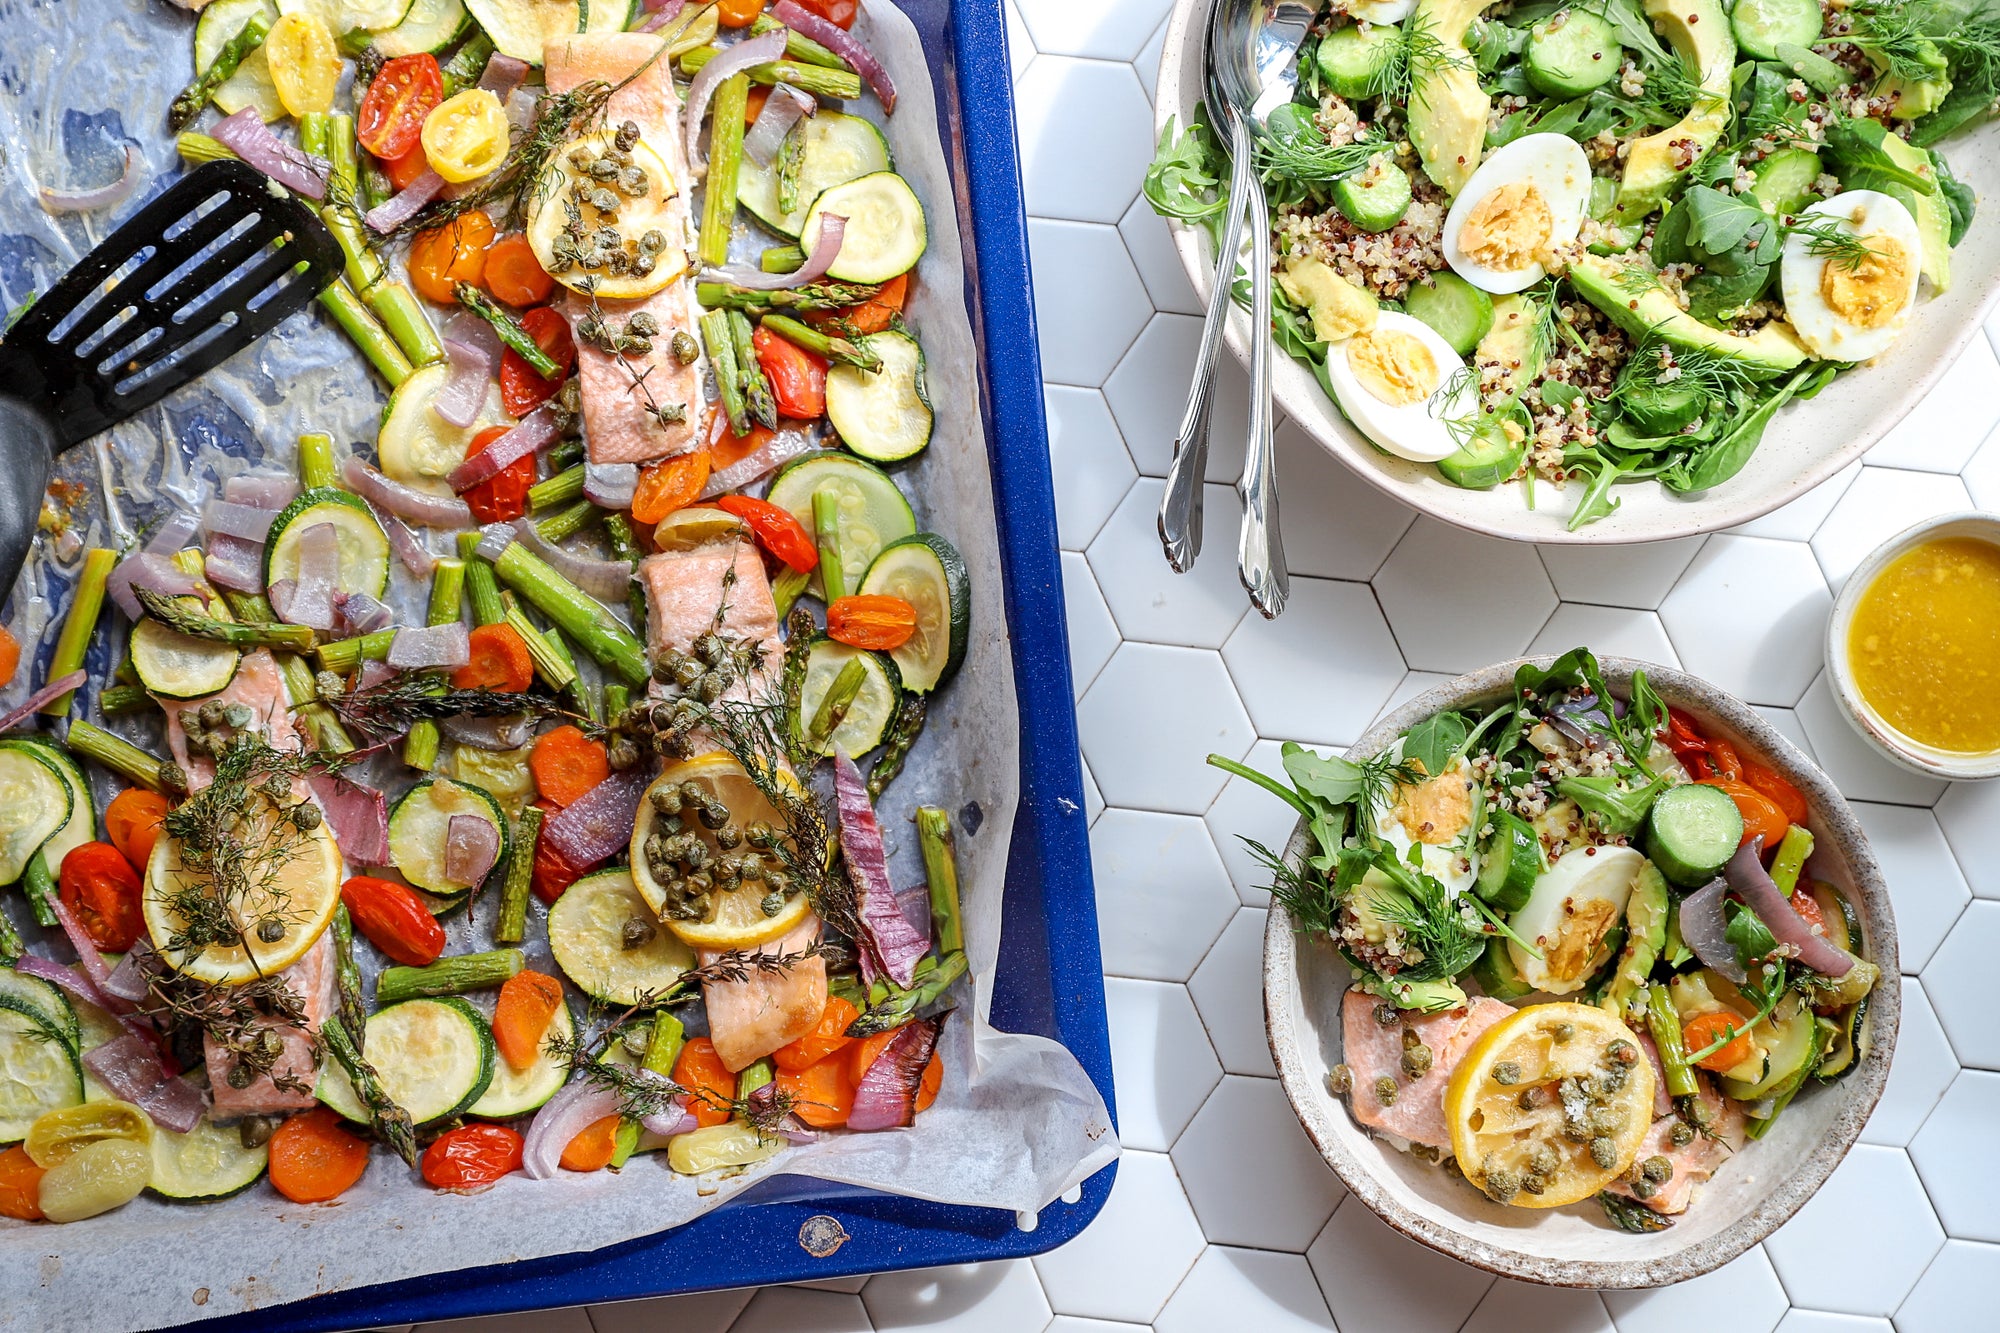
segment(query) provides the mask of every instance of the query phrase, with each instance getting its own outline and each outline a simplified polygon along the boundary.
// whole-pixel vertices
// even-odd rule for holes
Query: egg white
[[[1861,329],[1830,308],[1822,293],[1822,281],[1831,257],[1810,253],[1810,238],[1795,232],[1786,238],[1779,276],[1786,314],[1801,341],[1819,357],[1848,362],[1865,361],[1883,353],[1902,334],[1915,303],[1923,241],[1915,218],[1900,200],[1873,190],[1852,190],[1815,203],[1803,210],[1798,219],[1829,218],[1845,235],[1886,234],[1903,244],[1911,258],[1910,273],[1901,309],[1892,320],[1878,328]]]
[[[1447,212],[1441,244],[1450,269],[1476,287],[1496,295],[1522,291],[1545,277],[1545,267],[1537,261],[1517,270],[1501,271],[1471,259],[1460,247],[1460,237],[1467,217],[1487,196],[1504,186],[1519,181],[1531,182],[1545,201],[1551,216],[1550,247],[1559,248],[1575,242],[1587,211],[1591,182],[1590,164],[1580,145],[1561,134],[1531,134],[1496,149],[1482,161]]]
[[[1385,844],[1392,848],[1397,859],[1406,863],[1412,846],[1421,846],[1421,869],[1444,886],[1449,897],[1455,898],[1471,888],[1477,876],[1479,860],[1476,842],[1480,814],[1476,793],[1471,819],[1451,845],[1416,844],[1404,828],[1398,814],[1399,802],[1372,812],[1376,833]],[[1470,766],[1461,758],[1447,772],[1470,780]],[[1401,741],[1394,752],[1401,758]]]
[[[1374,24],[1398,24],[1414,12],[1418,0],[1349,0],[1345,10],[1352,18]]]
[[[1510,917],[1509,926],[1523,940],[1541,943],[1539,958],[1511,939],[1507,944],[1511,959],[1524,981],[1545,993],[1560,995],[1579,991],[1604,960],[1602,941],[1574,975],[1557,975],[1551,965],[1562,938],[1580,928],[1573,922],[1590,920],[1593,906],[1609,906],[1611,929],[1621,922],[1634,880],[1645,863],[1643,855],[1631,847],[1605,846],[1589,850],[1573,850],[1561,856],[1539,877],[1527,903]]]
[[[1452,387],[1455,374],[1466,365],[1463,359],[1441,335],[1420,320],[1399,311],[1382,310],[1374,329],[1404,332],[1418,339],[1434,357],[1439,374],[1438,391],[1422,402],[1395,406],[1377,397],[1354,372],[1348,358],[1352,340],[1329,347],[1327,359],[1328,378],[1340,407],[1367,437],[1389,453],[1415,462],[1435,462],[1451,455],[1459,449],[1445,422],[1474,413],[1478,406],[1477,381],[1469,375],[1459,376],[1456,389],[1447,396],[1443,391]]]

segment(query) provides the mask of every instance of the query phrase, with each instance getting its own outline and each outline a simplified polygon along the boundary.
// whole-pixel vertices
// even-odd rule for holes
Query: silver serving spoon
[[[1192,567],[1201,543],[1201,504],[1214,364],[1226,318],[1245,217],[1252,222],[1252,376],[1248,449],[1243,483],[1244,515],[1239,547],[1239,574],[1259,612],[1270,619],[1282,611],[1290,589],[1279,532],[1270,390],[1270,241],[1267,203],[1253,164],[1253,137],[1271,111],[1293,100],[1297,51],[1313,20],[1314,8],[1297,0],[1216,0],[1209,24],[1205,104],[1212,123],[1228,132],[1232,165],[1230,199],[1189,400],[1177,437],[1159,521],[1162,543],[1171,567],[1182,573]]]

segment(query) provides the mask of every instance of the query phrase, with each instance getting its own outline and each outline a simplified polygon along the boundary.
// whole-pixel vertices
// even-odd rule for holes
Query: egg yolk
[[[1374,397],[1393,406],[1408,406],[1427,400],[1439,386],[1439,373],[1435,358],[1422,341],[1407,332],[1379,327],[1355,335],[1346,345],[1349,365],[1359,383]]]
[[[1862,329],[1875,329],[1890,323],[1903,309],[1916,261],[1906,246],[1897,238],[1882,232],[1860,238],[1869,255],[1852,265],[1840,257],[1829,258],[1824,264],[1820,285],[1822,298],[1833,312],[1850,325]]]
[[[1533,181],[1511,181],[1490,192],[1473,207],[1460,231],[1459,246],[1468,259],[1497,272],[1516,272],[1531,266],[1548,249],[1553,229],[1553,217],[1546,201]]]

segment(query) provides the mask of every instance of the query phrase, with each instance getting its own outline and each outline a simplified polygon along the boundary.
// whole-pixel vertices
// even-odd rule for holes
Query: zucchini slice
[[[1834,1030],[1815,1075],[1825,1081],[1845,1076],[1865,1057],[1869,1048],[1869,1004],[1867,996],[1831,1018]]]
[[[880,170],[823,190],[812,202],[799,226],[800,238],[817,237],[819,216],[828,212],[846,219],[841,248],[826,275],[837,280],[858,283],[882,283],[913,269],[927,248],[927,226],[923,207],[904,178],[892,171]]]
[[[265,564],[266,584],[299,577],[303,533],[321,524],[332,524],[336,533],[339,557],[335,585],[340,592],[382,598],[387,587],[391,551],[385,534],[366,503],[352,493],[332,488],[317,488],[303,492],[277,516],[269,532]]]
[[[872,373],[844,363],[833,366],[826,377],[827,418],[848,448],[864,458],[880,463],[899,462],[913,457],[927,448],[933,428],[933,411],[928,397],[923,353],[916,339],[898,329],[867,336],[870,347],[880,355],[883,365]]]
[[[505,866],[509,849],[509,826],[499,802],[485,789],[448,778],[433,776],[421,780],[396,802],[389,819],[389,847],[395,866],[414,887],[436,895],[457,896],[477,886],[451,880],[445,870],[450,819],[455,815],[477,815],[496,827],[499,847],[493,866]]]
[[[875,560],[859,587],[862,593],[893,595],[910,603],[917,611],[917,628],[912,637],[889,654],[899,669],[903,686],[918,693],[930,693],[959,669],[969,641],[970,609],[969,575],[959,553],[946,539],[934,533],[920,533],[890,544]]]
[[[128,642],[128,655],[143,685],[156,696],[171,699],[193,699],[212,695],[227,687],[235,676],[242,656],[237,649],[226,644],[182,634],[149,617],[142,617],[132,628]]]
[[[78,1105],[83,1101],[82,1067],[76,1049],[37,1017],[0,996],[0,1143],[14,1143],[24,1138],[33,1122],[46,1111]]]
[[[0,747],[0,885],[18,882],[31,857],[70,820],[72,795],[59,772],[34,746]]]
[[[765,498],[793,515],[809,532],[814,532],[813,496],[830,487],[839,498],[841,558],[845,588],[857,591],[870,566],[886,545],[916,533],[917,521],[908,501],[894,481],[877,466],[842,452],[832,450],[804,456],[784,466],[773,480]],[[823,583],[816,569],[807,590],[823,598]]]
[[[0,1003],[38,1019],[47,1027],[57,1032],[73,1047],[80,1047],[81,1030],[76,1009],[61,990],[40,978],[9,969],[0,972]]]
[[[260,46],[241,62],[234,74],[216,89],[211,100],[223,114],[232,114],[248,106],[255,106],[265,122],[275,121],[286,114],[271,77],[264,48]],[[251,16],[261,10],[274,20],[279,13],[270,0],[214,0],[200,12],[194,32],[194,69],[207,70],[223,48]]]
[[[389,28],[400,23],[411,6],[411,0],[276,0],[280,14],[304,13],[319,17],[336,38],[352,30],[361,29],[371,30]]]
[[[441,363],[417,368],[393,391],[378,434],[377,451],[380,468],[389,478],[442,497],[453,494],[445,478],[464,461],[473,438],[489,426],[513,424],[503,409],[497,380],[489,384],[487,395],[470,425],[461,428],[449,424],[433,410],[433,402],[450,378],[449,366]]]
[[[368,33],[367,44],[387,59],[421,53],[440,53],[470,33],[473,21],[462,0],[414,0],[399,23],[393,27]]]
[[[404,1001],[378,1011],[366,1020],[365,1056],[380,1076],[385,1091],[408,1112],[417,1126],[429,1124],[464,1112],[484,1094],[493,1079],[496,1053],[490,1029],[478,1011],[457,995]],[[322,1102],[350,1121],[367,1124],[370,1115],[338,1063],[330,1061],[323,1065],[315,1093]]]
[[[625,30],[636,6],[632,0],[592,0],[581,14],[579,0],[466,0],[467,7],[501,53],[540,68],[546,43],[577,32],[615,32]]]
[[[671,931],[659,926],[655,912],[640,895],[628,866],[590,874],[572,884],[550,910],[548,921],[550,947],[555,960],[571,981],[595,1000],[609,1005],[634,1006],[666,991],[695,963],[692,951]],[[655,928],[651,940],[637,948],[624,948],[622,933],[626,923],[636,917]]]
[[[781,208],[780,174],[782,155],[764,168],[745,158],[739,178],[738,199],[741,204],[773,232],[797,240],[807,213],[817,196],[828,189],[893,167],[890,149],[879,128],[863,118],[822,108],[816,115],[800,121],[796,127],[798,160],[792,209]]]
[[[809,726],[832,684],[851,661],[861,660],[866,674],[861,689],[820,753],[830,755],[835,747],[856,758],[881,746],[898,707],[902,684],[895,664],[882,654],[855,648],[820,635],[809,648],[798,721],[802,733]]]
[[[483,1095],[467,1109],[466,1114],[493,1119],[503,1119],[527,1114],[538,1109],[567,1082],[570,1070],[568,1058],[549,1052],[545,1047],[549,1037],[574,1038],[575,1029],[572,1015],[566,1001],[554,1014],[536,1061],[527,1070],[517,1070],[496,1052],[492,1079]]]
[[[205,1116],[185,1135],[155,1126],[151,1141],[153,1165],[148,1191],[156,1197],[175,1202],[210,1202],[228,1198],[249,1188],[262,1177],[268,1165],[268,1145],[246,1148],[236,1126],[218,1126]]]
[[[30,735],[1,743],[33,746],[38,756],[51,764],[63,779],[71,795],[71,812],[68,821],[52,835],[40,850],[53,877],[59,871],[62,860],[71,851],[96,837],[96,823],[92,794],[86,778],[69,751],[50,739]]]

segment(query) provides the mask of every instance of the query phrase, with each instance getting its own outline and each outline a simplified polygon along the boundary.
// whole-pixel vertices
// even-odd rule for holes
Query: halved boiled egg
[[[1591,182],[1590,165],[1581,146],[1562,134],[1532,134],[1497,148],[1478,166],[1447,212],[1441,240],[1449,268],[1477,288],[1496,294],[1520,292],[1543,278],[1550,253],[1575,242],[1587,211]]]
[[[1473,886],[1479,864],[1473,822],[1478,814],[1479,804],[1469,763],[1460,755],[1444,773],[1393,789],[1393,800],[1372,812],[1376,834],[1393,850],[1398,861],[1409,861],[1412,847],[1421,847],[1418,857],[1422,870],[1443,884],[1449,897],[1455,898]]]
[[[1452,455],[1460,446],[1447,423],[1457,419],[1470,419],[1478,408],[1477,382],[1456,350],[1430,326],[1405,313],[1382,309],[1372,327],[1328,348],[1327,374],[1339,406],[1364,434],[1389,453],[1416,462],[1434,462]]]
[[[1577,992],[1609,960],[1608,935],[1622,920],[1634,882],[1646,859],[1632,847],[1608,846],[1576,848],[1560,856],[1537,880],[1527,903],[1509,918],[1514,933],[1534,946],[1534,954],[1509,939],[1510,958],[1525,982],[1539,990],[1558,995]]]
[[[1894,197],[1872,190],[1851,190],[1810,205],[1795,220],[1795,228],[1786,239],[1781,262],[1781,286],[1788,319],[1806,347],[1822,358],[1850,362],[1864,361],[1883,353],[1901,333],[1916,299],[1922,257],[1920,228],[1907,207]],[[1829,242],[1834,237],[1853,238],[1866,248],[1866,255],[1837,253]]]

